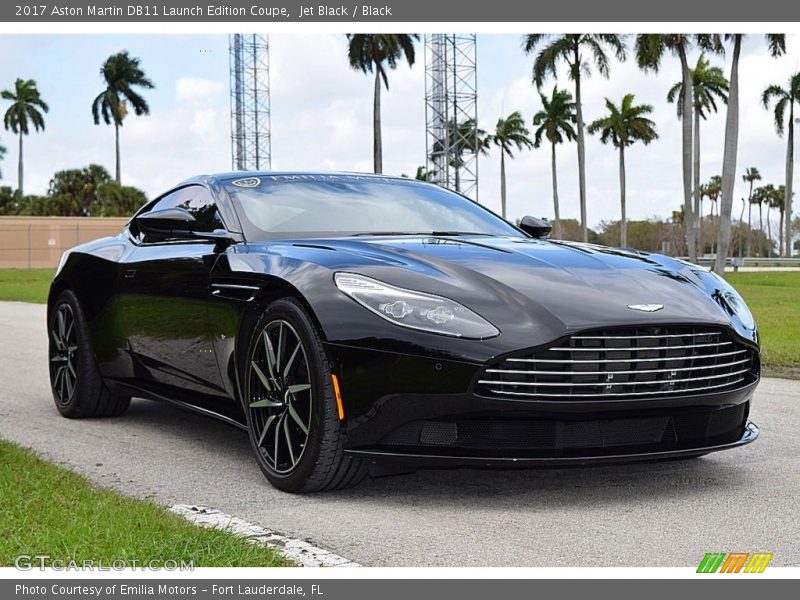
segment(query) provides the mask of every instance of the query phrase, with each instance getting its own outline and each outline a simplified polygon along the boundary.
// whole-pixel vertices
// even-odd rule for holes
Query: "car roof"
[[[310,179],[317,177],[323,178],[338,177],[348,177],[371,178],[386,180],[395,180],[405,182],[412,182],[422,184],[427,183],[412,178],[370,173],[335,171],[276,171],[256,170],[248,171],[244,170],[200,175],[189,178],[180,183],[177,187],[192,183],[203,183],[211,180],[226,181],[251,177],[263,177],[296,178],[297,180]]]

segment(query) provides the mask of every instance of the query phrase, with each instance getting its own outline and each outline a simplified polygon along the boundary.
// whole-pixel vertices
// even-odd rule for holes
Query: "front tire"
[[[275,301],[268,307],[256,325],[251,336],[243,376],[244,395],[250,441],[260,468],[272,485],[284,491],[300,493],[339,489],[357,484],[367,475],[367,468],[362,460],[348,456],[343,451],[344,431],[338,415],[329,365],[318,331],[302,305],[291,297]]]
[[[55,301],[48,326],[50,375],[51,389],[56,406],[62,416],[69,418],[113,417],[123,414],[129,406],[130,398],[112,394],[106,386],[99,371],[91,344],[87,323],[77,298],[71,290],[64,290]]]

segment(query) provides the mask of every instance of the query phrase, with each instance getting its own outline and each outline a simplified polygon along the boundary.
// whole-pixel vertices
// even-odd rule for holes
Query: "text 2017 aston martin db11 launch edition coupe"
[[[547,239],[548,223],[526,216],[517,228],[468,199],[431,184],[396,178],[349,174],[233,173],[190,179],[142,207],[119,235],[83,244],[63,254],[48,300],[50,378],[56,406],[65,417],[117,416],[125,411],[132,396],[169,401],[246,428],[258,465],[272,484],[287,491],[306,492],[351,486],[367,474],[434,466],[527,466],[696,456],[745,444],[757,438],[758,430],[748,419],[750,403],[761,372],[756,324],[738,293],[721,278],[697,266],[665,256]]]

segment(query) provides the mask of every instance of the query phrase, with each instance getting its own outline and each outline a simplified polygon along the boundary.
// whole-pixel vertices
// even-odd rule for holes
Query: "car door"
[[[133,368],[136,385],[160,395],[214,409],[216,403],[229,403],[222,381],[214,350],[214,341],[219,334],[214,320],[209,318],[209,307],[214,301],[209,284],[210,274],[222,250],[212,241],[150,238],[135,229],[135,222],[131,227],[132,244],[121,268],[119,319],[125,332],[133,362]],[[170,192],[148,208],[154,210],[178,207],[189,211],[196,219],[195,230],[209,232],[226,228],[209,190],[200,185],[189,185]]]

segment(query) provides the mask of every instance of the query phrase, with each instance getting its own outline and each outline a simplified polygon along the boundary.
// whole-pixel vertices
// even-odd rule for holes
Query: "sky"
[[[17,77],[35,79],[50,108],[44,132],[30,134],[25,140],[25,193],[44,193],[54,171],[99,163],[114,171],[114,127],[92,123],[91,101],[104,87],[98,70],[106,56],[125,49],[137,58],[157,88],[145,92],[151,108],[150,116],[126,118],[121,134],[123,183],[142,188],[150,198],[189,176],[231,169],[228,58],[228,40],[226,35],[72,35],[0,35],[0,89],[10,89]],[[287,170],[372,170],[372,78],[349,68],[344,34],[270,35],[273,169]],[[606,96],[618,103],[625,93],[635,93],[637,103],[651,104],[660,139],[647,146],[637,144],[626,152],[628,219],[668,216],[682,203],[680,129],[674,105],[666,102],[667,91],[680,77],[679,60],[667,55],[657,75],[642,73],[631,59],[623,63],[612,61],[609,80],[595,73],[583,83],[585,121],[603,116]],[[771,59],[760,35],[746,37],[740,64],[740,139],[734,215],[748,191],[740,176],[747,166],[758,166],[765,183],[783,184],[786,141],[775,133],[772,113],[760,105],[760,92],[772,82],[785,86],[789,76],[800,68],[800,36],[787,36],[787,56]],[[478,35],[478,108],[480,128],[492,131],[498,118],[518,109],[529,125],[541,102],[531,82],[532,58],[522,52],[520,35]],[[390,89],[383,94],[384,173],[412,175],[425,160],[424,57],[420,45],[414,67],[402,63],[390,75]],[[507,164],[509,218],[515,219],[527,214],[552,218],[552,195],[549,145],[520,153]],[[589,226],[619,217],[618,152],[590,136],[585,147]],[[558,146],[558,171],[562,218],[578,217],[577,151],[574,143]],[[702,181],[720,173],[725,124],[724,108],[701,124]],[[480,202],[499,212],[499,151],[480,159]],[[11,132],[0,130],[0,141],[7,149],[0,184],[16,186],[17,140]],[[728,57],[711,57],[711,62],[730,72]],[[573,90],[573,83],[560,71],[557,85]],[[542,88],[549,94],[555,81],[549,79]],[[699,53],[693,51],[689,59],[694,64]]]

